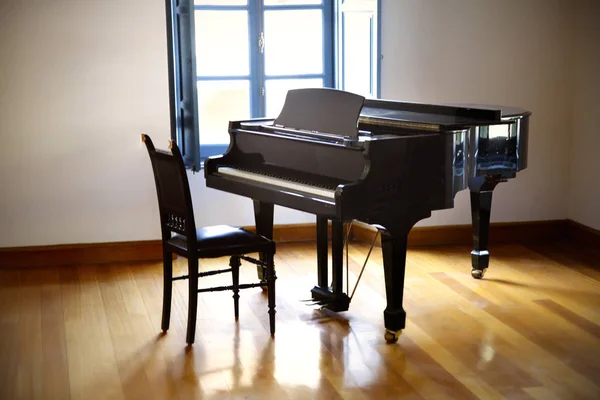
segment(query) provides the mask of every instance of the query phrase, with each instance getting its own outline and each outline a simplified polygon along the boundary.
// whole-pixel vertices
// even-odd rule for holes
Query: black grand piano
[[[223,155],[207,158],[204,169],[206,186],[253,199],[257,232],[272,239],[274,204],[316,214],[318,283],[311,291],[314,300],[334,311],[348,311],[350,299],[343,291],[343,223],[357,220],[375,226],[381,234],[387,304],[384,311],[385,339],[394,343],[405,326],[406,314],[402,307],[408,233],[417,222],[430,216],[432,210],[453,208],[456,193],[466,188],[470,189],[473,228],[472,277],[482,278],[489,262],[488,238],[492,193],[497,184],[512,178],[527,165],[528,124],[530,112],[518,108],[477,105],[441,105],[367,99],[352,93],[331,89],[314,88],[290,90],[278,118],[235,121],[229,123],[230,145]],[[328,281],[328,224],[331,220],[332,284]]]

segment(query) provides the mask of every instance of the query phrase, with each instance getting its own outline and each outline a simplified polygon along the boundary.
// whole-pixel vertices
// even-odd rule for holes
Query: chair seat
[[[248,252],[269,251],[273,251],[274,247],[273,242],[255,233],[247,231],[243,229],[226,225],[201,227],[196,229],[196,249],[201,253],[207,251],[215,254],[210,256],[219,257],[222,251],[228,254],[239,251],[241,253]],[[170,245],[187,253],[187,241],[185,236],[180,234],[175,234],[166,242]]]

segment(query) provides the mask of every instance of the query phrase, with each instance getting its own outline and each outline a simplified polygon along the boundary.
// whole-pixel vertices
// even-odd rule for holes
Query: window
[[[369,97],[378,97],[379,39],[378,28],[379,0],[166,0],[172,137],[180,146],[187,167],[195,171],[200,170],[202,160],[209,156],[223,153],[229,144],[228,123],[232,120],[266,117],[274,118],[279,114],[288,89],[307,87],[330,87],[351,91]]]

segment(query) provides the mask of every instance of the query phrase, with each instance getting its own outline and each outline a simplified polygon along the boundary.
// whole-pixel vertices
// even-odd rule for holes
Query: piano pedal
[[[308,299],[304,300],[300,300],[300,301],[305,303],[308,306],[314,306],[316,305],[324,307],[329,303],[327,302],[322,300],[312,299]]]

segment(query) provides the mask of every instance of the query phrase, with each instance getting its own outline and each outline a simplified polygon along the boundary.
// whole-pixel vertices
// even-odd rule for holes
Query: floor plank
[[[239,322],[234,320],[231,292],[203,293],[199,297],[196,342],[191,349],[184,344],[187,315],[187,281],[174,282],[170,330],[164,335],[160,329],[162,300],[162,271],[160,263],[89,265],[46,269],[0,270],[0,399],[189,399],[545,399],[600,399],[600,269],[598,251],[571,243],[505,244],[493,246],[489,271],[483,281],[470,278],[470,249],[465,246],[416,247],[408,250],[404,306],[408,314],[407,325],[397,344],[389,345],[383,341],[384,278],[381,251],[376,247],[366,265],[348,312],[335,314],[304,303],[316,281],[316,253],[314,243],[279,244],[277,256],[277,334],[273,341],[268,334],[267,295],[260,288],[241,291]],[[348,247],[349,295],[360,275],[369,247],[355,242]],[[219,275],[200,280],[203,285],[230,284],[230,275]],[[245,263],[241,271],[241,281],[255,280],[255,266]],[[228,264],[226,259],[201,261],[200,269],[211,269]],[[173,263],[176,274],[186,274],[186,260],[179,258]]]

